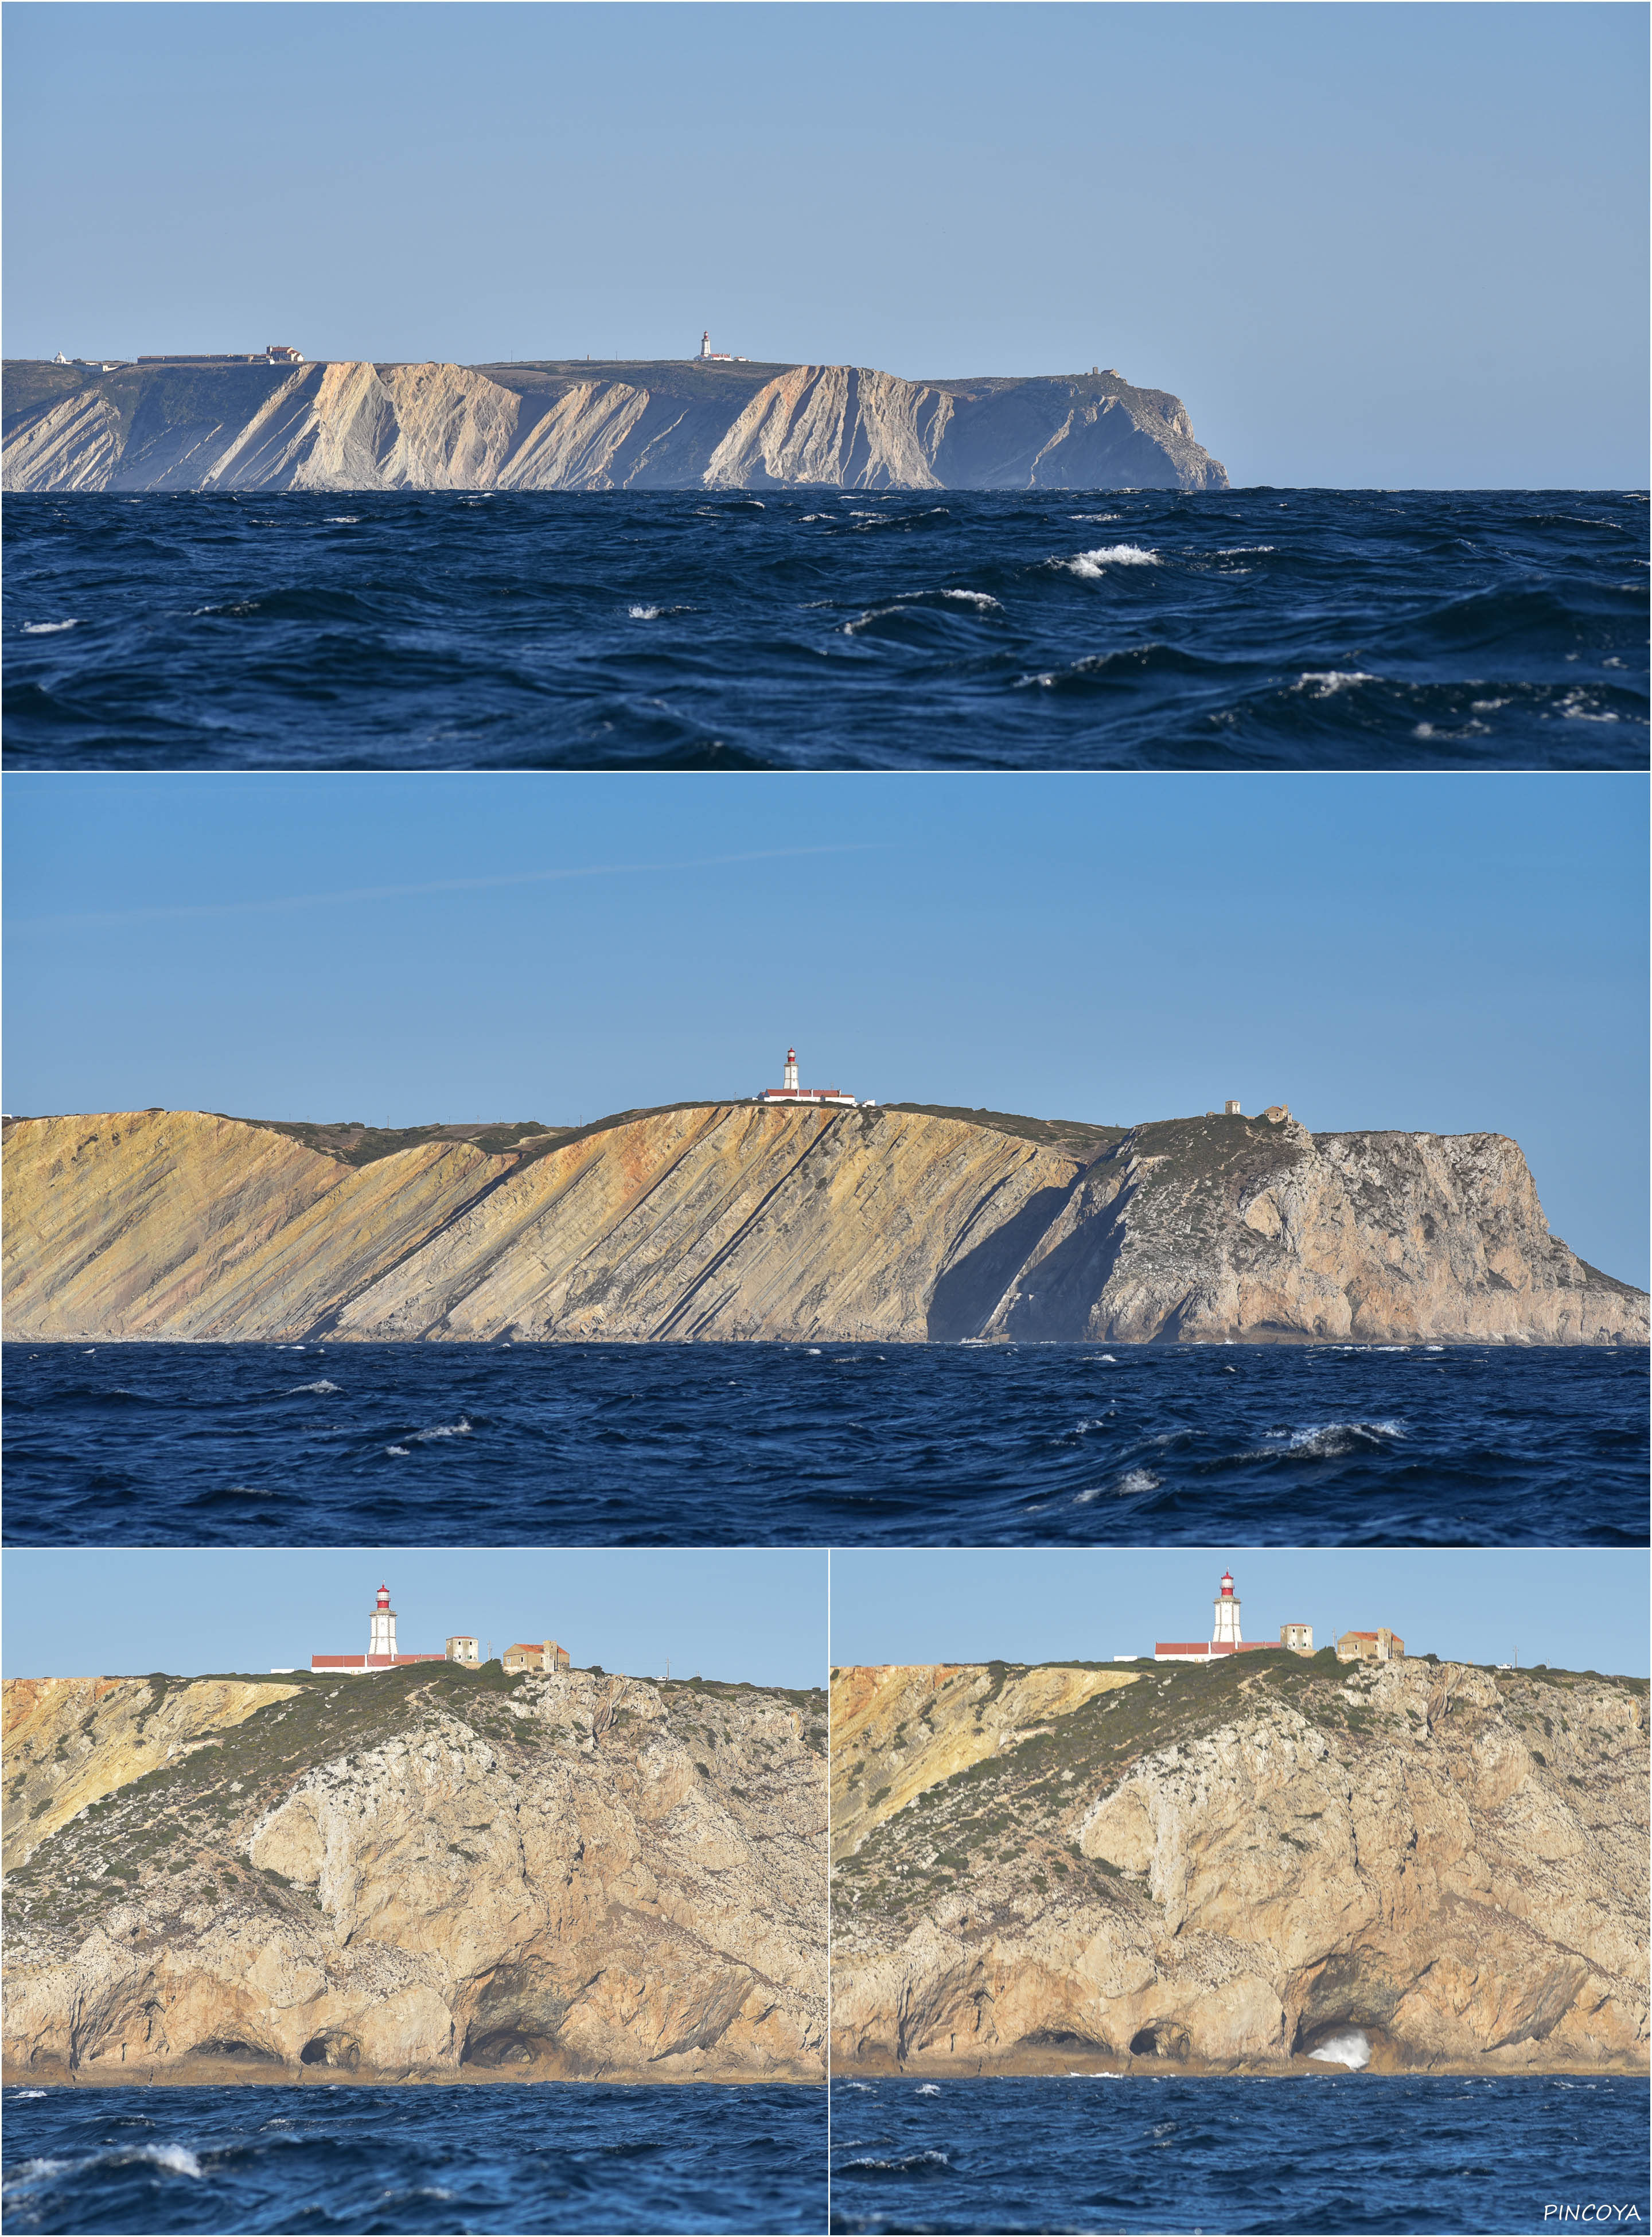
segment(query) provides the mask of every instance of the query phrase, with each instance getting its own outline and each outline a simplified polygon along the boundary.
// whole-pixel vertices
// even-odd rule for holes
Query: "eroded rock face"
[[[433,1666],[369,1678],[241,1683],[150,1679],[42,1681],[6,1688],[8,1852],[7,2071],[50,2078],[284,2079],[310,2069],[396,2078],[818,2079],[823,2070],[826,1818],[823,1697],[707,1684],[664,1686],[583,1672],[520,1678]],[[69,1786],[51,1766],[59,1739],[69,1758]],[[103,1796],[65,1819],[58,1800]],[[134,1746],[133,1726],[148,1719],[148,1752]]]
[[[473,367],[347,361],[299,367],[123,367],[109,373],[29,365],[11,366],[0,485],[16,490],[268,489],[272,490],[736,488],[820,485],[864,488],[1226,488],[1227,474],[1194,440],[1184,406],[1167,393],[1135,387],[1118,374],[930,384],[849,366],[731,368],[663,361],[598,373],[575,366]]]
[[[12,1121],[5,1129],[4,1237],[8,1333],[30,1340],[867,1340],[1646,1342],[1647,1297],[1583,1263],[1549,1231],[1519,1148],[1502,1136],[1311,1135],[1287,1117],[1165,1121],[1126,1131],[960,1117],[898,1105],[847,1112],[739,1103],[681,1106],[536,1136],[527,1151],[427,1139],[355,1165],[272,1127],[196,1113],[142,1112]]]
[[[1014,1689],[1063,1673],[985,1668],[835,1675],[833,1785],[892,1785],[902,1770],[893,1739],[867,1745],[869,1679],[908,1724],[922,1717],[933,1757],[961,1740],[967,1766],[908,1793],[904,1807],[835,1818],[833,2057],[837,2070],[1061,2069],[1076,2056],[1209,2067],[1287,2064],[1352,2029],[1365,2035],[1374,2068],[1639,2069],[1646,2062],[1648,1787],[1644,1682],[1416,1662],[1350,1667],[1270,1651],[1205,1670],[1143,1669],[1125,1692],[1055,1697],[1041,1725],[1007,1727]],[[973,1752],[993,1716],[1000,1724],[988,1754]]]

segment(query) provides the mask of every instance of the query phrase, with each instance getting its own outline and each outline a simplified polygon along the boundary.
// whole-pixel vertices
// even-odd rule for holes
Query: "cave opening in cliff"
[[[1132,2056],[1149,2056],[1184,2061],[1190,2054],[1191,2043],[1186,2029],[1175,2023],[1160,2021],[1152,2023],[1137,2031],[1131,2039],[1129,2049]]]

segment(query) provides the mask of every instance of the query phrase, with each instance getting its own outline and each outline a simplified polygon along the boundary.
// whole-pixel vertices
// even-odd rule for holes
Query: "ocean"
[[[819,2232],[826,2222],[826,2102],[820,2089],[753,2086],[614,2087],[546,2083],[523,2087],[274,2087],[10,2089],[4,2093],[4,2223],[9,2233],[423,2233]]]
[[[1604,492],[1332,492],[1264,488],[1223,492],[783,492],[10,495],[6,503],[5,762],[13,769],[1626,769],[1647,765],[1647,505],[1640,494]]]
[[[843,2233],[1160,2232],[1353,2237],[1355,2233],[1492,2233],[1512,2237],[1583,2224],[1562,2209],[1590,2207],[1589,2227],[1644,2231],[1648,2225],[1648,2087],[1640,2078],[1565,2076],[1494,2079],[1327,2075],[1322,2079],[1256,2080],[1094,2077],[987,2080],[923,2086],[907,2080],[834,2085],[832,2226]]]
[[[1646,1544],[1647,1360],[1644,1349],[1314,1346],[620,1344],[12,1345],[6,1347],[5,1535],[10,1544]]]

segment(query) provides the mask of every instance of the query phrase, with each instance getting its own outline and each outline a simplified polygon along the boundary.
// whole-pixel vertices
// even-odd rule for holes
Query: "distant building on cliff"
[[[1337,1640],[1335,1650],[1338,1659],[1342,1661],[1367,1660],[1383,1662],[1404,1660],[1404,1641],[1385,1626],[1373,1632],[1351,1631],[1345,1633]]]
[[[1244,1642],[1240,1627],[1240,1604],[1231,1573],[1224,1572],[1213,1605],[1213,1634],[1209,1642],[1156,1642],[1153,1658],[1155,1661],[1206,1664],[1230,1653],[1260,1650],[1272,1642]],[[1305,1624],[1292,1623],[1281,1625],[1279,1645],[1302,1654],[1313,1653],[1312,1627]]]
[[[366,1655],[313,1655],[310,1666],[313,1672],[342,1672],[353,1674],[368,1673],[412,1664],[442,1661],[446,1656],[431,1653],[402,1654],[396,1650],[396,1615],[391,1606],[387,1585],[380,1584],[370,1624],[369,1646]]]
[[[711,349],[709,330],[703,333],[701,346],[697,355],[698,362],[749,362],[745,357],[737,357],[730,353],[715,352]]]
[[[755,1100],[767,1104],[828,1105],[852,1108],[860,1107],[855,1097],[835,1087],[802,1089],[798,1083],[798,1072],[795,1049],[788,1049],[781,1087],[759,1090]]]
[[[533,1671],[553,1672],[567,1669],[570,1666],[570,1657],[566,1650],[552,1640],[538,1643],[516,1644],[507,1648],[503,1658],[503,1666],[506,1672]]]

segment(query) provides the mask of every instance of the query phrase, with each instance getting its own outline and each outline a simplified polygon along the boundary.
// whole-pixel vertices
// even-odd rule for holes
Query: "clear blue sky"
[[[1645,779],[1632,775],[12,775],[6,779],[6,1103],[17,1113],[196,1107],[245,1116],[411,1125],[487,1118],[571,1123],[625,1108],[749,1093],[775,1081],[789,1042],[810,1075],[869,1096],[1120,1123],[1283,1100],[1311,1127],[1508,1132],[1525,1148],[1555,1231],[1621,1279],[1645,1279]]]
[[[1098,362],[1184,397],[1198,434],[1241,483],[1407,485],[1643,485],[1646,480],[1646,10],[1624,4],[1318,5],[57,5],[5,9],[5,345],[12,355],[244,349],[288,340],[313,357],[400,359],[688,354],[709,322],[717,344],[757,358],[857,362],[915,377],[1076,371]]]
[[[803,1688],[824,1683],[826,1656],[826,1555],[816,1550],[390,1549],[7,1549],[5,1677],[251,1672],[307,1664],[312,1653],[366,1653],[371,1610],[381,1580],[390,1586],[400,1652],[441,1652],[448,1634],[471,1633],[499,1655],[509,1643],[556,1637],[577,1664],[640,1677],[693,1675]]]
[[[1222,1571],[1232,1570],[1246,1640],[1277,1641],[1282,1622],[1311,1622],[1318,1647],[1349,1628],[1392,1627],[1410,1653],[1480,1662],[1518,1661],[1642,1677],[1649,1674],[1645,1558],[1608,1550],[1065,1549],[834,1551],[831,1557],[831,1653],[834,1665],[995,1660],[1030,1662],[1152,1652],[1155,1640],[1207,1640]]]

